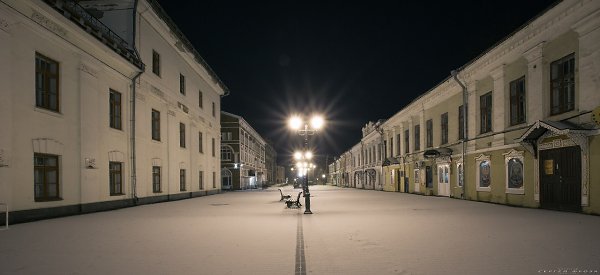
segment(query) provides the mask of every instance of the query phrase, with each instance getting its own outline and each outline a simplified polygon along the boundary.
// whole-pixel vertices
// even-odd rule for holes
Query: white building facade
[[[4,126],[0,136],[0,201],[10,206],[10,223],[111,209],[139,204],[219,193],[220,163],[215,150],[220,146],[219,100],[228,90],[191,47],[183,35],[175,36],[174,25],[155,1],[120,1],[124,9],[106,10],[101,21],[87,12],[94,2],[34,1],[4,1],[0,6],[0,55],[2,60],[0,82],[0,121]],[[120,25],[122,29],[110,29],[111,25]]]

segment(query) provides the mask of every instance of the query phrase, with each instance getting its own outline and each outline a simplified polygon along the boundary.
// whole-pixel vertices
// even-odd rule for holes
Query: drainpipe
[[[468,139],[468,98],[468,94],[467,87],[458,79],[458,75],[459,71],[455,70],[451,70],[451,74],[455,81],[462,87],[463,101],[463,129],[462,150],[462,159],[463,163],[462,164],[463,176],[462,195],[462,199],[466,199],[466,160],[465,156],[466,152],[466,147]]]
[[[136,189],[136,156],[135,121],[136,103],[135,105],[136,93],[136,82],[143,72],[143,70],[136,74],[136,75],[132,80],[132,84],[131,103],[130,101],[131,107],[130,123],[131,131],[130,135],[131,151],[131,181],[133,201],[137,206],[138,200]]]

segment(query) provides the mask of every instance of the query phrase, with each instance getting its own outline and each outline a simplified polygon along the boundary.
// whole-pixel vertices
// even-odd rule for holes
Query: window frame
[[[216,145],[215,138],[212,138],[212,157],[216,157],[216,147],[215,147]]]
[[[418,124],[414,126],[414,130],[413,136],[414,134],[414,139],[413,146],[414,152],[420,151],[420,125]]]
[[[510,122],[510,126],[518,125],[526,122],[526,83],[525,76],[523,76],[514,80],[509,83],[509,102],[510,106],[509,111]]]
[[[404,139],[405,145],[404,143],[405,154],[408,154],[410,151],[410,143],[409,145],[410,137],[410,130],[408,129],[407,128],[404,132]]]
[[[160,55],[157,51],[153,49],[152,52],[152,71],[156,76],[161,77],[161,69],[160,65],[161,65],[160,59]]]
[[[426,121],[426,148],[430,148],[433,147],[433,121],[434,120],[430,119]]]
[[[525,165],[524,152],[522,151],[517,151],[513,149],[507,153],[504,154],[505,158],[505,186],[506,190],[505,193],[514,194],[521,194],[521,195],[525,193],[525,169],[526,169]],[[510,182],[510,177],[509,164],[513,159],[519,161],[521,165],[521,187],[518,188],[510,187],[509,180]]]
[[[203,133],[201,132],[199,132],[199,139],[198,137],[199,145],[199,153],[204,153],[203,146]]]
[[[484,155],[483,154],[476,158],[476,179],[477,183],[476,187],[476,191],[489,192],[491,192],[492,184],[492,165],[490,156]],[[482,186],[481,176],[481,166],[483,162],[487,162],[489,166],[489,182],[488,186]]]
[[[232,161],[233,151],[230,146],[225,145],[221,145],[221,161]]]
[[[185,77],[184,75],[180,73],[179,82],[179,86],[180,84],[179,90],[181,95],[186,95],[186,82]]]
[[[114,89],[109,89],[109,127],[118,130],[122,130],[122,94]]]
[[[161,166],[155,166],[152,166],[152,185],[153,193],[162,193],[161,172]]]
[[[179,138],[180,148],[186,148],[186,136],[185,138],[186,132],[186,127],[184,123],[180,122],[179,128],[180,140]]]
[[[61,97],[60,88],[60,63],[46,56],[36,52],[35,55],[35,103],[36,107],[45,109],[53,112],[60,113],[60,95]],[[49,69],[42,70],[42,66],[42,62],[48,64],[43,67],[48,68],[52,65],[56,65],[56,72],[53,72]],[[56,97],[55,102],[56,107],[52,109],[52,96]],[[53,86],[56,92],[55,94],[51,92],[51,86]],[[55,85],[51,85],[50,84],[53,78],[55,81]],[[38,79],[41,79],[42,83],[38,83]],[[41,86],[43,88],[37,88]]]
[[[110,196],[117,196],[124,195],[123,188],[124,183],[123,178],[123,162],[109,161],[109,190]],[[118,179],[119,183],[118,186],[116,180]],[[115,167],[119,167],[116,170]],[[119,186],[118,188],[116,187]]]
[[[493,102],[492,91],[484,94],[480,96],[480,134],[484,134],[487,133],[492,132],[493,115],[492,110],[493,106]]]
[[[199,170],[199,190],[204,190],[204,175],[203,170]]]
[[[199,108],[203,109],[203,94],[202,90],[199,90],[199,98],[198,105],[199,103]]]
[[[440,144],[443,145],[447,144],[449,142],[448,137],[448,112],[441,114],[440,120],[441,136],[441,140]]]
[[[575,81],[576,66],[575,61],[575,53],[572,53],[550,63],[550,115],[554,116],[575,110],[575,106],[576,102],[575,97],[576,90]],[[567,63],[568,68],[573,70],[565,74],[564,69],[564,64]],[[553,106],[558,99],[558,104],[557,109]],[[572,92],[568,93],[569,88],[572,88]],[[553,91],[557,88],[557,94]],[[557,75],[554,79],[555,70]],[[558,98],[554,98],[556,94]]]
[[[33,188],[34,194],[34,202],[40,202],[62,200],[60,193],[60,156],[56,155],[39,153],[34,153],[34,164],[33,162],[34,170],[34,184]],[[57,172],[54,179],[56,183],[56,191],[55,189],[56,196],[50,196],[48,191],[49,187],[48,178],[48,172]],[[42,184],[41,196],[38,196],[35,191],[36,187],[35,175],[37,171],[41,171],[41,175],[43,176],[41,186]],[[50,158],[54,159],[56,164],[55,166],[51,166],[46,164],[46,159],[50,159]],[[44,158],[43,165],[37,165],[37,158]]]
[[[180,190],[178,191],[182,192],[186,191],[186,169],[181,169],[180,167],[179,180],[180,186]]]
[[[151,136],[152,140],[159,141],[161,141],[160,116],[160,111],[153,109],[152,108],[151,115]]]
[[[464,105],[460,105],[459,107],[458,105],[458,140],[464,140],[465,138],[465,130],[464,125],[465,127],[464,120],[465,122],[464,109]]]

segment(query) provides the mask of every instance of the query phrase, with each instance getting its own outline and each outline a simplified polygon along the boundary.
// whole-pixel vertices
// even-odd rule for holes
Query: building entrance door
[[[450,195],[449,171],[449,165],[445,164],[441,164],[443,165],[438,165],[438,195],[441,196],[445,196],[449,197]]]
[[[540,202],[542,208],[566,211],[581,211],[581,153],[579,145],[578,146],[567,147],[540,151],[539,165],[540,185]]]

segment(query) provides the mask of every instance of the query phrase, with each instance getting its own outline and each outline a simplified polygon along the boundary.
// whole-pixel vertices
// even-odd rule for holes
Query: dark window
[[[408,154],[409,152],[409,131],[408,129],[404,131],[404,142],[405,154]]]
[[[204,188],[204,176],[203,171],[199,171],[199,190],[203,190]]]
[[[160,193],[161,191],[161,167],[159,166],[153,166],[152,169],[152,180],[153,192],[156,193]]]
[[[203,153],[203,133],[201,132],[199,132],[199,152],[202,153]]]
[[[445,113],[441,115],[441,144],[447,144],[448,142],[448,113]]]
[[[203,108],[203,92],[199,90],[199,107],[202,108]]]
[[[121,116],[122,118],[121,101],[121,93],[118,92],[111,89],[110,88],[110,93],[109,100],[110,108],[109,112],[110,120],[110,127],[116,129],[122,129]]]
[[[34,156],[34,191],[35,201],[41,201],[56,200],[60,199],[59,194],[59,167],[58,156],[35,153]]]
[[[394,155],[394,149],[393,151],[394,147],[393,142],[394,141],[393,137],[391,138],[390,139],[389,144],[390,150],[389,148],[390,154],[390,156],[393,157]],[[386,151],[387,153],[387,148]]]
[[[525,100],[525,78],[524,76],[520,78],[511,82],[510,83],[510,125],[516,125],[525,122],[525,107],[526,109]]]
[[[426,148],[433,147],[433,123],[432,119],[430,119],[426,121]]]
[[[151,116],[151,121],[152,119],[151,125],[151,129],[152,139],[158,141],[160,141],[161,140],[160,135],[160,112],[156,110],[152,109]]]
[[[481,96],[480,97],[480,132],[481,134],[486,133],[492,131],[492,93],[490,92]]]
[[[180,146],[181,148],[185,148],[186,147],[185,132],[185,124],[181,123],[180,124],[179,130],[180,134]]]
[[[153,50],[152,61],[152,71],[155,75],[160,76],[160,54]]]
[[[414,151],[419,151],[420,149],[420,125],[415,125],[414,128]]]
[[[181,74],[180,75],[180,93],[183,95],[185,95],[186,90],[185,89],[185,76]]]
[[[120,162],[109,162],[109,181],[110,195],[122,195],[123,193],[123,188],[122,183],[123,185],[122,176],[122,163]]]
[[[401,144],[401,136],[402,135],[398,134],[396,136],[396,155],[400,155],[401,153],[401,146],[400,148]]]
[[[215,138],[212,138],[212,156],[215,157]]]
[[[555,115],[574,110],[575,100],[575,61],[574,54],[569,55],[551,63],[551,115]]]
[[[212,184],[213,188],[216,188],[216,172],[212,172]]]
[[[180,191],[186,191],[186,170],[184,169],[180,169]]]
[[[458,108],[458,139],[460,140],[464,139],[464,116],[464,110],[463,106],[465,105],[460,105]]]
[[[57,62],[39,54],[36,54],[36,106],[57,112],[59,112],[59,65]]]
[[[426,171],[426,188],[433,188],[433,180],[432,167],[430,166],[426,166],[425,173]]]
[[[215,102],[212,102],[212,116],[215,117],[216,117],[216,107]]]

